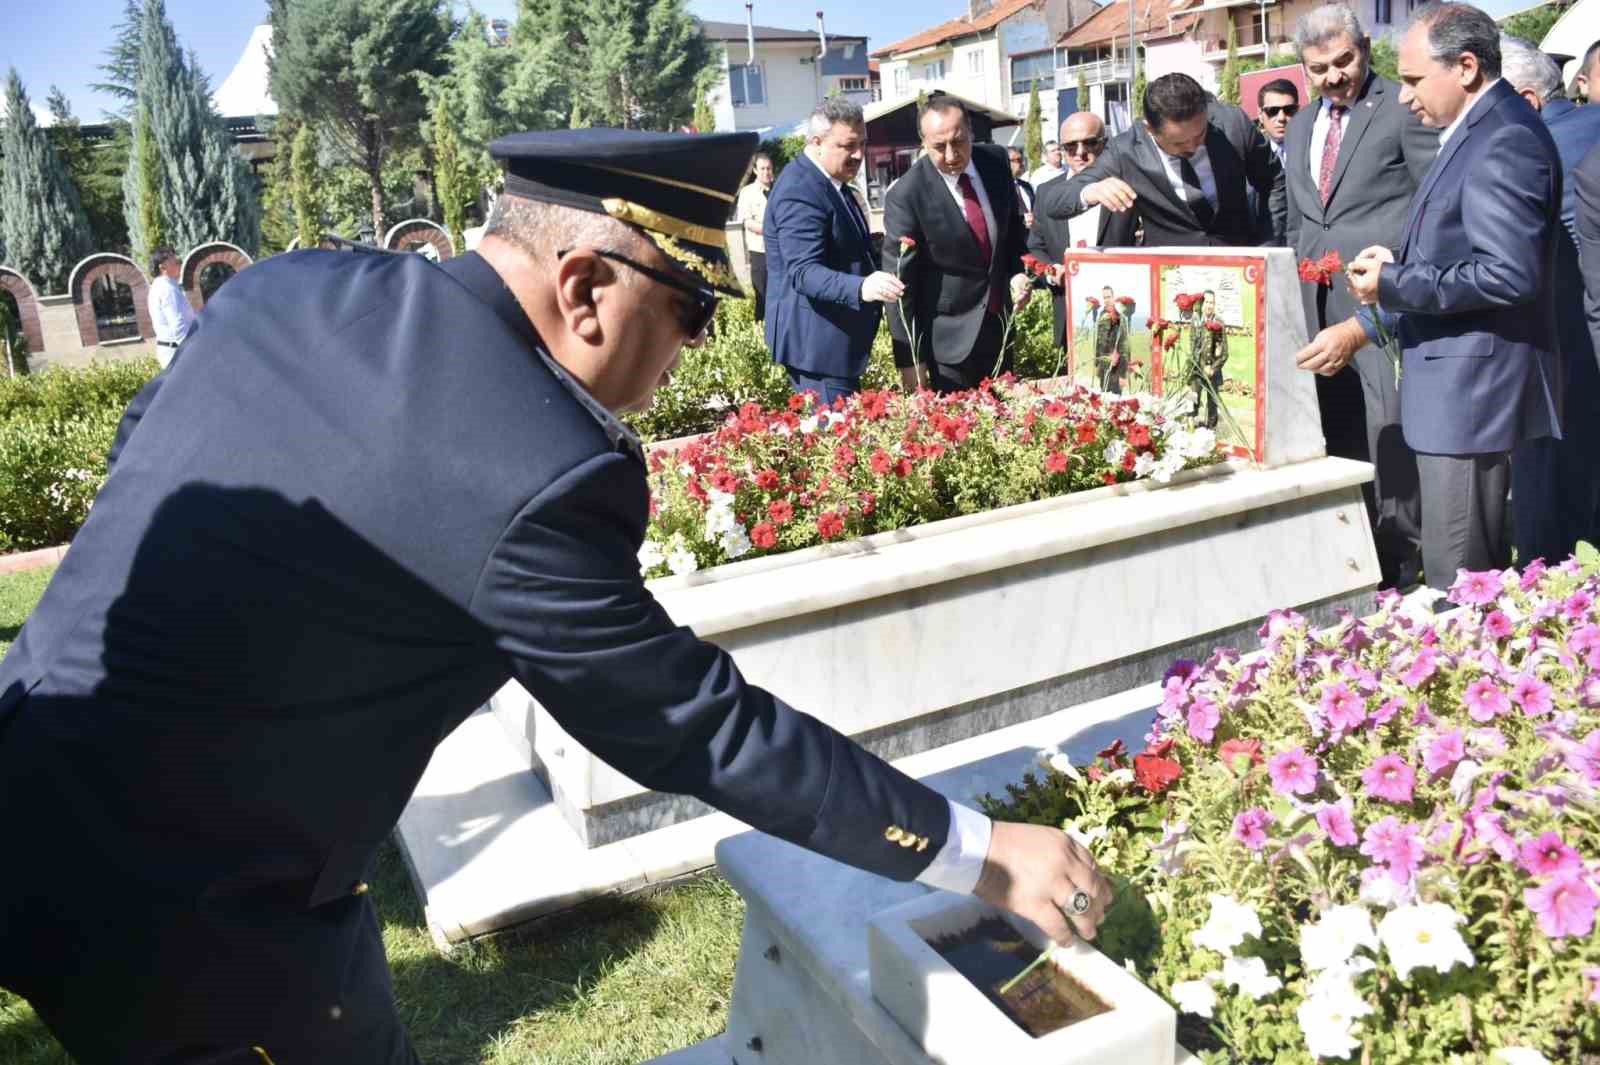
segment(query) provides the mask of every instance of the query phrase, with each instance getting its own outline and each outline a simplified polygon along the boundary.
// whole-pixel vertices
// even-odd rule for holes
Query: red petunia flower
[[[1145,449],[1151,447],[1152,439],[1149,427],[1136,422],[1127,429],[1127,440],[1130,446],[1139,449]]]
[[[885,449],[879,448],[870,457],[869,464],[874,474],[884,476],[889,473],[894,464],[893,459]]]
[[[1098,437],[1098,425],[1092,420],[1085,420],[1076,425],[1076,438],[1078,443],[1084,445],[1094,444]]]
[[[754,479],[756,486],[764,492],[772,492],[778,489],[781,483],[780,475],[770,467],[758,472]]]
[[[876,505],[877,498],[875,494],[869,491],[861,491],[858,496],[861,512],[863,516],[869,516],[874,513]]]
[[[1136,782],[1152,795],[1159,795],[1179,779],[1182,775],[1182,768],[1179,763],[1171,759],[1147,753],[1143,753],[1133,756],[1133,770]]]
[[[1059,451],[1052,451],[1047,456],[1045,463],[1045,468],[1048,474],[1062,474],[1067,472],[1069,467],[1069,458],[1066,453]]]
[[[909,477],[913,469],[911,461],[907,458],[901,458],[895,463],[894,470],[897,477],[904,478]]]
[[[720,470],[713,473],[710,478],[710,486],[719,491],[729,494],[733,494],[737,492],[739,480],[735,475],[726,470]]]
[[[834,540],[843,534],[845,527],[844,518],[834,511],[826,511],[817,517],[817,530],[823,540]]]
[[[794,510],[793,505],[786,500],[776,500],[768,506],[768,515],[775,524],[779,526],[785,525],[793,518]]]
[[[775,527],[767,522],[760,522],[750,530],[750,540],[755,547],[765,550],[777,545],[777,533]]]
[[[887,394],[881,391],[865,391],[860,393],[858,410],[868,421],[880,419],[885,416],[888,410],[888,401]]]
[[[808,394],[802,393],[789,396],[787,403],[788,409],[792,412],[803,412],[809,404]]]

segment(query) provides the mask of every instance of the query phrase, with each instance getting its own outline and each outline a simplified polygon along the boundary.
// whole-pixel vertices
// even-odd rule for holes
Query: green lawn
[[[564,1065],[629,1065],[712,1036],[724,1027],[743,916],[743,902],[723,880],[710,875],[655,894],[606,900],[518,932],[463,946],[446,958],[435,951],[397,849],[391,843],[382,850],[371,893],[381,919],[400,1008],[422,1059],[432,1065],[560,1063]],[[0,990],[0,1061],[8,1065],[71,1065],[71,1061],[22,1002]],[[0,654],[42,592],[50,571],[0,576]]]

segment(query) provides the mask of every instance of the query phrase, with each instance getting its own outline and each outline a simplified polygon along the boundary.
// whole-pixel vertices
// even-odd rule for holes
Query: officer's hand
[[[1023,214],[1023,218],[1025,225],[1025,227],[1030,229],[1034,226],[1035,218],[1033,212],[1029,211]]]
[[[862,283],[860,299],[864,302],[897,302],[904,293],[905,285],[893,275],[883,271],[877,271],[865,278]]]
[[[1116,212],[1124,212],[1132,208],[1137,197],[1136,192],[1128,183],[1119,178],[1111,177],[1090,184],[1081,191],[1081,203],[1086,206],[1100,205]]]
[[[1057,828],[997,821],[993,823],[989,852],[973,894],[988,902],[1030,920],[1059,945],[1071,942],[1075,934],[1092,940],[1113,898],[1113,890],[1086,850]],[[1080,890],[1090,898],[1089,909],[1079,916],[1072,913],[1072,899]]]
[[[1019,311],[1027,305],[1032,293],[1031,281],[1027,275],[1019,273],[1012,277],[1010,283],[1010,294],[1015,310]]]
[[[1065,276],[1065,269],[1064,265],[1057,263],[1050,266],[1045,275],[1045,279],[1048,284],[1053,287],[1061,287]]]
[[[1367,336],[1357,319],[1352,318],[1321,330],[1311,342],[1296,355],[1296,364],[1301,369],[1326,376],[1330,376],[1340,371],[1352,361],[1356,353],[1369,342]]]

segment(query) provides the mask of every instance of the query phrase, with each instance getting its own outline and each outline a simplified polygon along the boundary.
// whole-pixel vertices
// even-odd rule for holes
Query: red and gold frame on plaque
[[[1071,378],[1111,391],[1152,393],[1168,400],[1168,411],[1194,416],[1199,424],[1213,424],[1220,441],[1235,455],[1264,461],[1267,328],[1264,256],[1074,250],[1065,255],[1066,347]],[[1163,326],[1161,339],[1153,337],[1152,317]]]

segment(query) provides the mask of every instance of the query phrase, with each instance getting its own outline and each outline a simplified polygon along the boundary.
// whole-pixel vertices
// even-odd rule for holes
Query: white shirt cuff
[[[971,894],[976,886],[988,854],[992,830],[991,819],[976,811],[948,800],[951,818],[949,834],[946,842],[923,872],[916,878],[918,882],[958,894]]]

